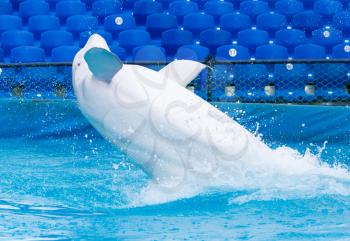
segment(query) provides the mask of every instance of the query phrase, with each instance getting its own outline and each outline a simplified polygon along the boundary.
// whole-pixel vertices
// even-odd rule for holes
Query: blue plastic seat
[[[332,57],[335,59],[349,59],[350,57],[350,44],[348,43],[342,43],[337,45],[332,48]]]
[[[157,13],[147,16],[146,25],[147,30],[154,36],[157,37],[161,36],[161,34],[163,31],[177,27],[177,18],[174,16],[169,14],[163,13]]]
[[[111,52],[115,54],[123,61],[125,61],[127,58],[127,54],[125,49],[119,46],[115,45],[111,45],[109,46],[111,51]]]
[[[0,15],[9,15],[13,13],[13,8],[11,3],[6,1],[0,1]]]
[[[305,43],[307,40],[305,33],[306,32],[296,29],[283,29],[278,31],[277,30],[275,37],[275,43],[286,47],[290,49],[292,49],[296,46]]]
[[[333,17],[333,26],[338,29],[342,30],[343,32],[347,34],[350,33],[350,11],[342,11],[338,13],[336,13]]]
[[[56,62],[72,62],[76,54],[80,49],[80,48],[76,46],[72,46],[66,45],[68,46],[60,46],[52,49],[51,57],[51,61]]]
[[[100,0],[92,3],[92,13],[93,15],[98,17],[99,21],[102,22],[105,17],[112,14],[121,13],[122,11],[122,7],[121,3],[117,0]]]
[[[262,100],[262,98],[266,98],[264,91],[264,87],[269,84],[268,79],[268,72],[266,66],[263,64],[235,64],[233,68],[232,72],[234,76],[233,82],[235,86],[236,93],[243,101],[256,100]]]
[[[185,16],[184,17],[183,24],[185,29],[191,31],[195,34],[197,34],[202,31],[206,29],[213,28],[215,27],[214,18],[210,15],[199,13],[192,13]]]
[[[275,11],[279,13],[287,16],[290,17],[294,15],[303,11],[304,11],[304,7],[302,2],[301,1],[293,0],[280,0],[275,3]]]
[[[173,2],[178,0],[157,0],[162,3],[162,7],[163,5],[165,8],[169,8],[167,7]]]
[[[171,29],[162,33],[162,45],[167,48],[166,49],[169,55],[170,54],[175,54],[175,53],[180,46],[185,45],[189,45],[193,43],[193,36],[191,32],[189,31],[177,29]]]
[[[343,40],[342,32],[339,30],[333,28],[329,28],[325,27],[327,28],[323,28],[315,30],[312,33],[312,41],[317,44],[327,47],[329,47],[333,45],[335,45],[342,42]]]
[[[250,58],[249,49],[245,47],[240,45],[235,45],[231,44],[229,45],[224,45],[217,48],[215,58],[216,60],[220,61],[229,60],[227,61],[236,60],[249,60]]]
[[[308,70],[306,64],[292,63],[286,64],[278,64],[274,65],[274,76],[273,80],[276,87],[276,95],[283,98],[287,96],[289,100],[294,100],[298,101],[300,97],[305,96],[304,88],[308,81]]]
[[[240,3],[240,12],[241,12],[248,15],[252,17],[255,17],[261,14],[269,11],[268,3],[264,1],[252,0],[248,0]]]
[[[127,13],[121,13],[123,14],[118,14],[107,16],[104,21],[104,29],[112,33],[116,36],[119,32],[129,29],[132,29],[136,27],[136,23],[134,18],[131,14]]]
[[[322,16],[317,13],[313,11],[304,11],[293,16],[293,20],[292,21],[293,27],[294,27],[308,31],[311,31],[318,28],[322,26],[323,22],[322,20]]]
[[[56,14],[59,18],[64,20],[68,17],[70,16],[84,14],[86,10],[86,5],[82,2],[74,0],[64,0],[66,1],[61,1],[56,4]]]
[[[319,0],[314,3],[314,11],[326,17],[329,17],[342,10],[343,6],[341,2],[333,0]]]
[[[209,30],[202,31],[200,34],[200,41],[201,45],[208,47],[213,54],[214,54],[217,48],[222,45],[230,44],[232,41],[232,36],[229,31],[213,29],[207,29]]]
[[[81,33],[80,32],[79,42],[80,46],[84,46],[90,37],[92,35],[96,33],[103,37],[107,43],[108,45],[112,44],[113,40],[112,34],[108,32],[102,30],[99,30],[95,31],[85,31]]]
[[[294,58],[297,59],[324,59],[326,56],[326,51],[324,47],[319,45],[308,43],[300,45],[299,45],[295,47],[294,52]]]
[[[133,61],[138,62],[166,62],[166,54],[164,48],[152,45],[143,45],[145,46],[140,46],[133,49]]]
[[[11,15],[0,15],[0,33],[8,30],[15,29],[20,29],[22,26],[22,21],[20,17]]]
[[[185,1],[181,0],[179,1],[171,2],[168,8],[169,13],[177,17],[180,22],[182,22],[183,17],[188,14],[192,13],[197,12],[199,11],[197,3],[190,1]]]
[[[195,45],[185,45],[180,47],[177,51],[176,56],[175,54],[176,59],[182,59],[198,61],[205,61],[209,58],[210,54],[210,53],[209,49],[203,46],[194,44]]]
[[[66,31],[62,30],[52,30],[44,32],[41,35],[41,41],[40,39],[41,45],[47,52],[51,51],[53,48],[65,45],[73,45],[73,35],[70,33]]]
[[[257,28],[268,31],[271,33],[272,33],[285,27],[287,23],[287,20],[285,16],[277,13],[266,13],[259,15],[257,18]]]
[[[23,18],[25,19],[31,16],[38,15],[42,15],[49,14],[49,5],[47,2],[39,0],[27,0],[19,4],[19,15]]]
[[[33,32],[36,37],[39,37],[41,33],[49,30],[58,29],[60,25],[59,20],[56,16],[50,15],[36,15],[38,16],[33,16],[29,18],[28,23],[28,30],[32,32]]]
[[[147,31],[141,30],[126,30],[119,33],[119,35],[118,40],[119,38],[119,45],[124,48],[128,50],[131,50],[136,47],[149,44],[150,40],[151,40],[150,35]]]
[[[0,48],[0,63],[3,62],[4,62],[4,52],[2,48]]]
[[[14,63],[25,63],[40,62],[44,62],[45,60],[45,53],[43,49],[38,47],[30,46],[21,46],[19,47],[13,48],[11,51],[11,62]]]
[[[288,49],[285,47],[280,45],[274,44],[269,44],[265,45],[259,46],[256,48],[255,57],[256,59],[273,60],[279,60],[288,59]]]
[[[67,30],[77,36],[82,32],[84,31],[97,29],[98,25],[98,21],[96,17],[91,16],[87,15],[75,15],[67,18]]]
[[[34,38],[32,33],[25,30],[9,30],[2,33],[1,38],[2,47],[5,51],[5,53],[9,53],[9,51],[13,48],[21,46],[30,46],[34,44]]]
[[[237,32],[241,30],[251,28],[251,23],[250,18],[248,15],[237,13],[229,13],[231,14],[226,14],[220,17],[220,25],[221,29],[231,32],[235,36]]]
[[[237,36],[238,38],[238,44],[245,46],[249,48],[256,48],[257,46],[267,44],[269,40],[269,37],[268,32],[264,31],[265,30],[248,29],[246,30],[239,31]]]
[[[140,0],[134,3],[134,9],[133,13],[138,24],[144,24],[148,15],[150,15],[154,13],[158,13],[162,12],[162,4],[158,2],[150,0]]]
[[[222,15],[229,13],[232,13],[234,10],[233,4],[229,2],[221,1],[209,1],[205,3],[204,8],[204,12],[214,17],[215,20],[218,21]]]

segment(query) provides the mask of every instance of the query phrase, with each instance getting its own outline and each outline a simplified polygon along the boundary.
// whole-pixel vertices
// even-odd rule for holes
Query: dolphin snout
[[[90,49],[96,47],[105,49],[109,51],[111,51],[110,50],[106,42],[103,37],[98,34],[94,33],[96,34],[91,35],[84,47],[85,50]]]

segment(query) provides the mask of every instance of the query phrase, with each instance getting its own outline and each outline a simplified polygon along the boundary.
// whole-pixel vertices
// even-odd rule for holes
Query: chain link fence
[[[241,102],[248,103],[302,103],[306,104],[319,103],[346,104],[350,102],[350,61],[345,60],[341,61],[328,60],[316,61],[311,60],[305,61],[251,61],[229,62],[216,62],[210,59],[205,62],[208,66],[187,88],[209,101]],[[71,63],[59,63],[55,64],[46,63],[42,64],[15,64],[0,65],[0,95],[5,97],[50,99],[55,98],[74,98],[71,76]],[[155,70],[161,69],[167,63],[141,63],[144,65]]]

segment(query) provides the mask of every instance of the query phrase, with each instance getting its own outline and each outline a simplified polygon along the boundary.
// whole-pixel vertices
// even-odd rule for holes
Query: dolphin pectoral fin
[[[175,60],[160,70],[159,73],[163,74],[166,77],[175,81],[182,86],[186,87],[203,69],[207,67],[207,66],[199,62],[188,60]]]
[[[90,49],[85,53],[84,58],[87,64],[89,69],[96,78],[104,81],[108,83],[110,83],[116,73],[121,69],[123,65],[122,61],[118,58],[118,56],[114,54],[103,48],[94,47]]]

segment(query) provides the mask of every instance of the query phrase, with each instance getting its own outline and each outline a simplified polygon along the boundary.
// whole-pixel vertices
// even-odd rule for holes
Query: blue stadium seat
[[[294,15],[303,11],[304,11],[303,3],[301,1],[293,0],[280,0],[275,3],[275,11],[288,17],[290,17]]]
[[[332,57],[335,59],[349,59],[350,57],[350,44],[348,43],[342,43],[337,45],[332,48]]]
[[[209,49],[203,46],[194,44],[196,45],[185,45],[180,47],[175,55],[176,59],[182,59],[200,61],[205,61],[209,58],[210,54]]]
[[[322,16],[317,13],[316,13],[313,11],[304,11],[302,12],[297,14],[293,16],[293,20],[292,21],[293,27],[301,29],[308,31],[311,31],[318,28],[322,26],[323,22],[322,20]]]
[[[236,64],[233,68],[232,72],[234,76],[233,82],[234,82],[237,95],[244,101],[248,101],[253,99],[256,100],[265,97],[264,88],[268,84],[268,72],[266,66],[263,64]],[[254,90],[252,90],[251,83],[254,83]]]
[[[20,29],[22,26],[22,21],[20,17],[11,15],[0,15],[0,33],[8,30],[15,29]]]
[[[68,46],[60,46],[53,49],[52,50],[51,57],[51,61],[56,62],[72,62],[76,54],[80,49],[80,48],[76,46],[72,46],[66,45]]]
[[[11,3],[6,1],[0,1],[0,15],[9,15],[13,13],[13,8]]]
[[[45,60],[45,53],[43,49],[38,47],[30,46],[21,46],[19,47],[13,48],[11,51],[11,62],[14,63],[25,63],[40,62],[44,62]]]
[[[223,30],[211,29],[207,29],[209,30],[202,31],[200,34],[200,41],[201,45],[208,47],[213,55],[219,46],[229,44],[232,42],[232,38],[231,34],[227,31]]]
[[[326,56],[326,51],[324,47],[319,45],[308,43],[306,44],[304,44],[296,46],[294,50],[294,58],[297,59],[324,59]]]
[[[132,29],[136,27],[136,23],[134,18],[131,14],[127,13],[121,13],[123,14],[119,14],[111,15],[106,17],[104,23],[104,29],[114,34],[114,36],[118,36],[116,35],[120,33],[119,32],[129,29]]]
[[[102,23],[104,18],[109,15],[119,13],[123,12],[122,11],[122,7],[121,3],[117,0],[100,0],[92,3],[92,13],[93,15],[98,17],[99,22]]]
[[[228,61],[235,60],[249,60],[250,58],[250,56],[248,48],[245,47],[240,45],[236,45],[230,44],[231,45],[226,45],[218,47],[216,51],[216,54],[215,59],[219,61],[228,60]]]
[[[35,37],[39,37],[41,33],[49,30],[58,29],[60,26],[59,20],[56,16],[50,15],[36,15],[38,16],[33,16],[29,18],[28,25],[28,30],[34,33]]]
[[[191,32],[189,31],[177,29],[171,29],[162,33],[162,45],[167,48],[166,49],[169,55],[170,54],[175,54],[175,53],[180,46],[185,45],[189,45],[193,43],[193,36]]]
[[[1,38],[2,47],[5,51],[5,53],[9,53],[11,49],[16,47],[23,46],[30,46],[34,44],[34,38],[32,33],[25,30],[9,30],[2,33]]]
[[[86,8],[85,4],[79,1],[73,0],[63,0],[65,1],[61,1],[56,4],[56,14],[60,19],[65,20],[66,18],[70,16],[84,14],[86,10]]]
[[[147,16],[146,25],[146,29],[150,32],[153,37],[157,37],[161,36],[162,32],[169,29],[176,28],[177,26],[177,18],[174,16],[169,14],[163,13],[157,13]]]
[[[206,29],[213,28],[215,27],[214,18],[210,15],[199,13],[192,13],[185,16],[184,17],[183,24],[185,29],[191,31],[195,34],[197,34],[202,31]]]
[[[221,1],[209,1],[205,3],[204,8],[204,12],[214,17],[215,20],[218,21],[222,15],[229,13],[232,13],[234,10],[233,4],[229,2]]]
[[[97,29],[98,25],[98,21],[96,17],[91,16],[87,15],[75,15],[67,18],[67,29],[68,31],[73,33],[75,36],[79,36],[80,33],[84,31],[91,30],[89,31]]]
[[[342,30],[345,34],[349,34],[350,32],[350,11],[342,11],[338,13],[336,13],[333,17],[333,26],[338,29]]]
[[[275,33],[274,32],[283,28],[286,27],[287,23],[287,20],[285,16],[277,13],[264,13],[266,14],[262,14],[257,17],[257,28],[268,31],[271,33]]]
[[[199,11],[197,3],[190,1],[185,1],[181,0],[179,1],[171,2],[168,9],[169,13],[177,17],[180,23],[181,22],[182,22],[183,17],[188,14],[192,13],[197,12]]]
[[[145,46],[140,46],[133,49],[133,61],[140,62],[166,62],[166,54],[164,48],[152,45],[143,45]]]
[[[4,53],[3,49],[0,48],[0,62],[3,62],[4,60]]]
[[[19,15],[24,19],[26,19],[31,16],[38,15],[44,15],[49,14],[49,5],[47,2],[39,0],[27,0],[19,4]]]
[[[150,35],[147,31],[141,30],[126,30],[119,33],[119,35],[118,40],[119,38],[119,45],[124,48],[130,51],[131,50],[136,47],[143,45],[146,45],[150,43],[151,37],[150,39]]]
[[[79,40],[80,46],[84,46],[89,38],[90,38],[90,36],[96,33],[103,37],[106,41],[108,45],[112,44],[113,40],[112,34],[103,30],[97,30],[93,31],[85,31],[81,33],[80,34]]]
[[[144,24],[148,15],[155,13],[159,13],[162,12],[162,4],[158,2],[150,0],[140,0],[134,3],[134,9],[133,13],[138,24]]]
[[[226,14],[220,17],[220,25],[221,29],[228,31],[235,36],[236,36],[238,31],[245,29],[251,28],[251,23],[250,18],[248,15],[237,13],[229,13],[231,14]]]
[[[322,45],[326,47],[330,47],[331,46],[342,42],[343,40],[342,32],[339,30],[333,28],[329,28],[325,27],[327,28],[323,28],[315,30],[312,33],[312,41],[317,44]]]
[[[307,78],[308,73],[307,64],[287,63],[289,64],[276,64],[274,67],[274,83],[276,87],[276,95],[282,97],[288,96],[288,99],[294,100],[298,100],[299,97],[305,95],[304,88],[308,81],[308,76]],[[286,90],[286,86],[290,87]]]
[[[255,18],[257,16],[261,14],[269,11],[268,3],[264,1],[254,0],[248,0],[240,3],[240,12],[241,12]]]
[[[109,46],[112,53],[116,54],[122,61],[125,61],[127,58],[127,54],[125,49],[119,46],[115,45],[110,45],[112,46]]]
[[[278,60],[287,59],[288,57],[288,49],[285,47],[280,45],[274,44],[269,44],[265,45],[259,46],[256,48],[255,57],[257,59],[272,60],[276,59]]]
[[[157,0],[159,1],[163,4],[161,5],[164,6],[165,8],[169,8],[167,7],[173,2],[178,0]]]
[[[46,52],[50,52],[53,48],[65,45],[73,45],[73,35],[70,33],[66,31],[62,30],[51,30],[49,31],[43,32],[41,35],[41,39],[40,41],[42,46]]]
[[[265,30],[248,29],[246,30],[239,31],[237,36],[238,38],[238,44],[245,46],[249,48],[256,48],[257,46],[267,44],[269,40],[269,37],[268,32],[264,31]]]
[[[275,37],[275,43],[286,47],[290,49],[289,50],[293,49],[296,46],[305,43],[307,40],[305,33],[306,32],[296,29],[284,29],[277,31]]]
[[[342,10],[343,6],[341,2],[333,0],[319,0],[314,3],[314,11],[322,15],[322,16],[329,17]]]

